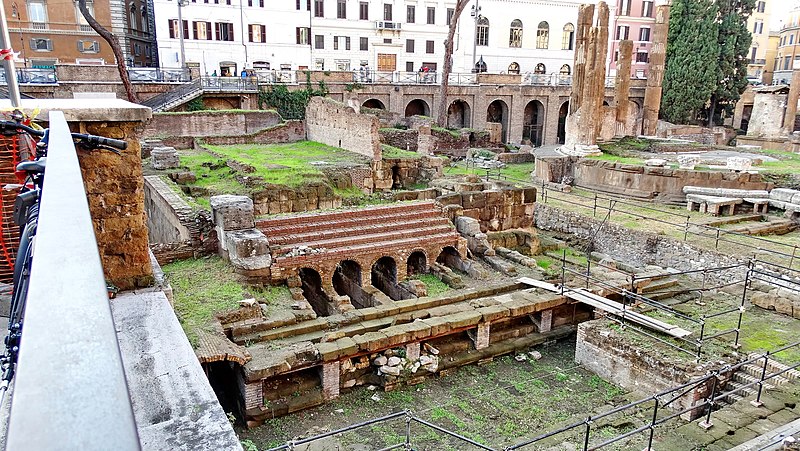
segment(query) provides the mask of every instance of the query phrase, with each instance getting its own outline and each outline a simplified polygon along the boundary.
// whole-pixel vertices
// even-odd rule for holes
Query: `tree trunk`
[[[453,60],[452,56],[454,44],[454,37],[457,27],[460,15],[467,5],[469,0],[458,0],[454,9],[454,13],[450,23],[448,35],[445,44],[444,61],[441,73],[442,78],[439,89],[439,99],[437,121],[438,125],[442,127],[447,127],[447,95],[449,84],[449,76],[452,71]]]
[[[711,97],[709,112],[708,123],[708,127],[710,128],[714,127],[714,117],[715,111],[717,107],[717,97],[714,93]]]
[[[79,9],[89,25],[96,32],[109,44],[114,54],[116,61],[118,70],[129,101],[135,103],[139,102],[138,98],[132,87],[127,71],[123,54],[117,38],[103,27],[91,14],[86,7],[86,0],[78,0]]]

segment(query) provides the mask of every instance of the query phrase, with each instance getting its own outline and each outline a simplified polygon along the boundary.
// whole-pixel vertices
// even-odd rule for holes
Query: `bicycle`
[[[0,366],[2,373],[0,380],[0,390],[5,391],[13,378],[21,341],[26,301],[35,245],[35,241],[41,195],[43,187],[49,141],[49,129],[38,130],[15,121],[0,121],[0,134],[9,135],[20,135],[24,133],[34,139],[40,138],[36,144],[33,159],[19,163],[16,167],[17,176],[24,181],[15,200],[13,217],[15,222],[20,228],[20,240],[13,272],[13,286],[8,325],[8,334],[5,339],[5,351],[0,358]],[[87,134],[71,133],[77,147],[86,150],[104,149],[119,154],[119,150],[124,150],[128,147],[125,141]]]

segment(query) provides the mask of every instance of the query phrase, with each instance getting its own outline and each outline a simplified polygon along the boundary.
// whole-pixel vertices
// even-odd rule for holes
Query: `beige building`
[[[771,0],[757,0],[752,14],[749,19],[747,24],[752,36],[752,40],[750,52],[748,56],[749,60],[748,69],[748,79],[762,81],[764,75],[769,45],[771,7],[770,9]]]
[[[774,72],[772,84],[789,84],[791,78],[794,61],[800,62],[800,21],[800,6],[791,11],[788,18],[783,25],[780,31],[778,52],[774,63],[773,64]]]
[[[773,84],[774,75],[780,40],[780,32],[770,32],[768,41],[768,45],[766,53],[766,62],[762,78],[762,84],[769,85]]]

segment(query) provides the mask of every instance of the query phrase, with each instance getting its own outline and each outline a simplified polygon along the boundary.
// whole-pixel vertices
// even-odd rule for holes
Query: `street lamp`
[[[475,5],[472,5],[471,10],[471,15],[474,19],[474,28],[473,51],[473,59],[472,70],[474,71],[475,66],[476,62],[477,42],[477,30],[478,22],[481,17],[480,13],[482,8],[478,4],[479,0],[475,0]]]
[[[180,66],[182,69],[185,68],[185,58],[184,37],[183,32],[184,30],[182,16],[182,7],[188,5],[189,1],[187,0],[177,0],[178,10],[178,29],[180,48]]]

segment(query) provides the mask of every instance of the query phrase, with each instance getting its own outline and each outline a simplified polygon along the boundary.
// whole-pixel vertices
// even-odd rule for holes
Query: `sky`
[[[772,0],[770,5],[772,12],[770,23],[770,29],[774,31],[780,30],[781,24],[788,17],[788,13],[796,6],[800,3],[800,1],[792,0]]]

